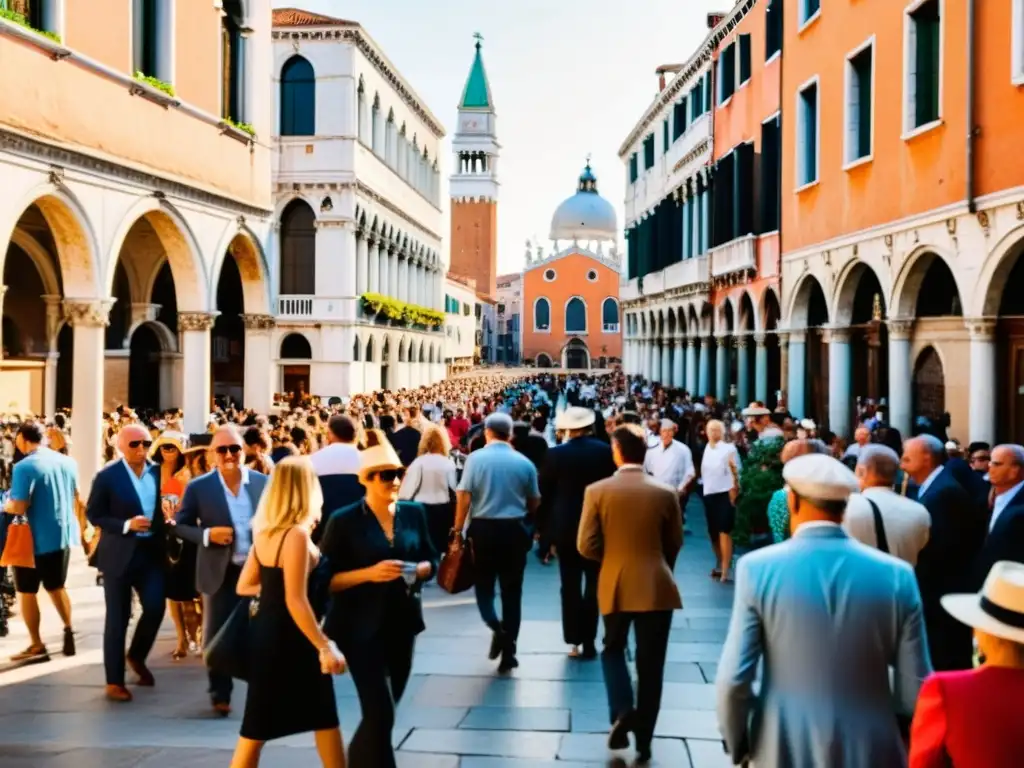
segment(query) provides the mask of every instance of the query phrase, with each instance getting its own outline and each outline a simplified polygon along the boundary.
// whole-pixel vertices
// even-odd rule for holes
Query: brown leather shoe
[[[136,684],[141,687],[153,687],[155,684],[155,679],[153,675],[144,663],[128,658],[126,660],[129,667],[138,677]]]
[[[132,701],[133,697],[130,691],[123,685],[108,684],[105,688],[105,695],[108,700],[119,702],[128,702]]]
[[[232,710],[230,704],[226,702],[213,702],[212,706],[215,712],[221,716],[226,717],[230,715]]]

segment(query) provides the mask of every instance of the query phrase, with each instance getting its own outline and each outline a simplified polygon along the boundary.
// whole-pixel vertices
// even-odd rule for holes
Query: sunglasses
[[[136,449],[140,447],[140,446],[149,449],[152,445],[152,440],[133,440],[128,442],[128,447],[132,449]]]
[[[405,468],[401,468],[395,469],[382,470],[372,473],[371,477],[377,478],[386,483],[392,483],[396,480],[402,480],[406,473]]]
[[[175,445],[171,444],[162,444],[159,449],[164,452],[169,452],[176,451],[179,449]]]
[[[242,449],[240,445],[229,445],[227,446],[219,446],[215,449],[218,454],[223,456],[229,453],[232,455],[236,455],[240,453]]]

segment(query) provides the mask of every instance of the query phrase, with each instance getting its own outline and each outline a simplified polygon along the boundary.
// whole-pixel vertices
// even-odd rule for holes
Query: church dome
[[[550,240],[570,240],[583,242],[617,240],[618,230],[615,208],[608,201],[599,195],[597,187],[597,179],[588,163],[580,176],[576,194],[562,202],[556,210],[552,219]]]

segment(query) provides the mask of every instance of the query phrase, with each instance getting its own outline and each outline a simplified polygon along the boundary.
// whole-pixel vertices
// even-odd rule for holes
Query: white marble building
[[[440,144],[445,132],[441,124],[388,60],[383,51],[358,23],[291,9],[274,11],[273,42],[276,144],[273,171],[276,222],[271,246],[276,300],[272,346],[278,390],[293,391],[298,387],[320,396],[346,395],[383,387],[395,389],[432,383],[444,377],[443,328],[444,265],[441,251]],[[389,320],[366,309],[366,295],[424,318],[423,310],[429,310],[430,323]]]
[[[476,307],[479,302],[474,281],[448,276],[445,282],[445,337],[444,360],[447,372],[466,370],[472,368],[476,352],[476,342],[477,326]]]

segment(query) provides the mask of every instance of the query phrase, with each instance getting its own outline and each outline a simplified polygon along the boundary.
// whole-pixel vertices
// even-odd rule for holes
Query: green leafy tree
[[[783,487],[781,452],[785,442],[781,437],[776,439],[760,440],[753,443],[744,462],[740,475],[740,498],[737,505],[736,521],[733,533],[734,542],[740,546],[749,546],[751,535],[769,532],[767,511],[770,500],[775,491]]]

